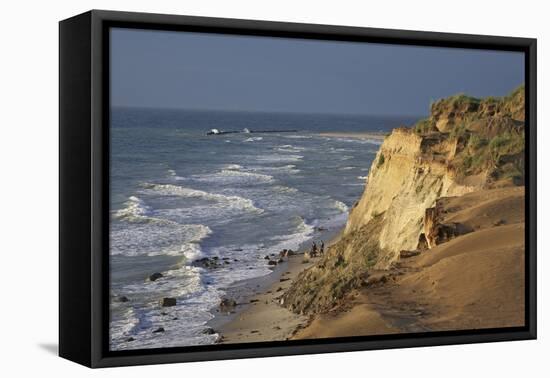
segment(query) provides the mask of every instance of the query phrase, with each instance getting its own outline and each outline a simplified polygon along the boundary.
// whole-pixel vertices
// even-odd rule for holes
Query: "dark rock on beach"
[[[128,297],[124,296],[120,296],[117,298],[118,302],[123,302],[121,303],[127,302],[129,301]]]
[[[206,257],[193,261],[192,265],[198,267],[200,267],[208,269],[214,269],[219,267],[220,265],[218,262],[219,257],[215,256],[211,258]]]
[[[210,327],[206,328],[200,333],[208,335],[212,335],[216,333],[214,329]]]
[[[152,281],[156,281],[158,279],[163,277],[162,273],[156,272],[154,273],[149,276],[149,280]]]
[[[295,252],[291,249],[284,249],[279,252],[279,256],[282,258],[287,257],[294,255],[295,255]]]
[[[175,298],[166,297],[161,299],[160,303],[162,307],[167,307],[176,306],[177,303],[176,298]]]
[[[156,329],[152,332],[154,333],[158,333],[165,332],[165,329],[162,327],[160,327]]]
[[[268,265],[272,266],[277,265],[277,261],[273,260],[269,260],[268,263]]]

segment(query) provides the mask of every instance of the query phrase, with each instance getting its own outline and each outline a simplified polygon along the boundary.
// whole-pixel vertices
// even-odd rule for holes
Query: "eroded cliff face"
[[[524,165],[524,91],[521,87],[501,99],[477,99],[461,95],[437,101],[431,106],[431,115],[410,128],[396,128],[385,139],[370,169],[364,193],[351,210],[342,238],[331,247],[315,266],[301,273],[281,299],[283,305],[296,312],[306,313],[327,311],[341,302],[349,290],[366,285],[370,272],[374,269],[388,269],[404,252],[433,247],[467,231],[459,224],[442,224],[437,205],[439,198],[458,197],[481,189],[515,185],[523,185]]]
[[[457,141],[438,136],[420,136],[411,129],[396,129],[385,139],[371,168],[364,193],[358,203],[352,209],[344,232],[346,235],[358,230],[377,216],[383,219],[378,237],[378,241],[381,252],[374,268],[386,269],[397,258],[401,250],[413,250],[417,248],[424,227],[423,222],[426,209],[434,206],[436,199],[442,196],[459,196],[475,190],[484,184],[484,177],[465,183],[458,183],[453,170],[449,168],[448,162],[453,159],[457,148]]]

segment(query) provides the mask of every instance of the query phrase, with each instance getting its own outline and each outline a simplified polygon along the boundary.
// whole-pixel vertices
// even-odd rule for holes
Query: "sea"
[[[416,117],[384,117],[356,115],[291,114],[275,113],[121,108],[112,108],[110,135],[110,350],[177,347],[215,343],[219,336],[205,326],[215,315],[215,310],[230,288],[238,282],[269,275],[272,271],[264,257],[286,249],[298,249],[300,245],[321,240],[323,230],[339,229],[345,224],[349,210],[362,194],[369,168],[380,145],[381,140],[320,136],[324,132],[388,132],[395,127],[414,123]],[[204,257],[218,260],[219,268],[208,269],[193,263]],[[176,298],[176,306],[161,307],[158,302],[165,297]],[[211,129],[230,131],[252,131],[218,135],[205,135]],[[147,278],[154,273],[162,273],[162,278],[152,281]],[[296,131],[260,133],[261,131],[292,130]]]

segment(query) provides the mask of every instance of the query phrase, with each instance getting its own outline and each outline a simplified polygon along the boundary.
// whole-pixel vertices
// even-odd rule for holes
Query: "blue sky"
[[[323,113],[342,113],[384,115],[420,115],[427,114],[430,101],[458,93],[464,93],[475,96],[503,96],[522,83],[524,78],[524,61],[522,53],[493,51],[308,40],[127,29],[111,29],[111,97],[113,106],[252,111]]]

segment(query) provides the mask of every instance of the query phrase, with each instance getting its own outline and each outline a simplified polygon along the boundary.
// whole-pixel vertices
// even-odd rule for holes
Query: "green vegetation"
[[[524,150],[525,142],[524,133],[518,134],[514,134],[509,132],[501,135],[496,136],[489,141],[488,147],[492,157],[495,162],[499,160],[502,156],[507,155],[515,154]]]
[[[510,93],[502,98],[504,102],[505,101],[510,101],[514,99],[519,96],[523,96],[525,91],[525,86],[526,85],[522,84],[520,85]]]
[[[435,123],[432,119],[428,118],[426,118],[417,122],[414,127],[414,131],[418,134],[420,135],[424,135],[437,131],[436,126],[435,128]]]
[[[455,95],[443,100],[453,105],[464,105],[462,104],[471,103],[478,104],[482,101],[478,98],[472,97],[473,96],[468,96],[462,93]]]
[[[524,131],[515,133],[513,132],[507,132],[496,136],[488,140],[477,134],[471,134],[466,147],[457,157],[456,169],[461,177],[479,173],[484,170],[490,170],[495,178],[512,178],[516,181],[523,178],[523,161],[517,163],[520,158],[515,156],[524,153],[525,145],[525,140]]]
[[[449,134],[450,139],[461,139],[461,140],[465,139],[468,133],[468,131],[463,121],[461,124],[455,125]]]
[[[472,152],[477,151],[488,143],[487,139],[483,138],[477,134],[473,133],[471,133],[469,138],[467,146],[468,150]]]

